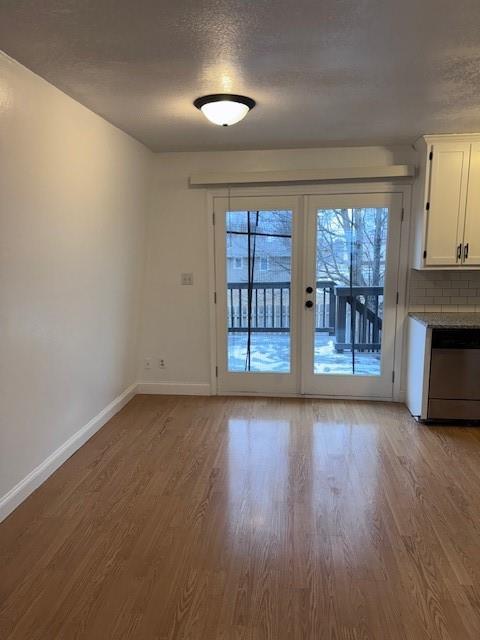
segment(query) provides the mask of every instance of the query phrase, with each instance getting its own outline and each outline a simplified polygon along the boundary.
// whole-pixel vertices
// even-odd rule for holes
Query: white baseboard
[[[95,433],[110,419],[124,407],[134,396],[137,392],[137,383],[129,387],[91,420],[81,428],[8,492],[0,498],[0,523],[5,518],[52,474]]]
[[[211,391],[210,384],[206,383],[192,383],[170,382],[139,382],[137,388],[137,393],[144,394],[173,395],[195,395],[206,396],[211,395]]]

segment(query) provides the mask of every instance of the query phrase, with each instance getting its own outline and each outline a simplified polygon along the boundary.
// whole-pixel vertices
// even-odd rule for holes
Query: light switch
[[[193,273],[182,273],[181,276],[181,285],[193,285]]]

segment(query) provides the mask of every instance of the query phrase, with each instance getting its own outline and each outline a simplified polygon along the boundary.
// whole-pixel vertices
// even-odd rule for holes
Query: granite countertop
[[[452,328],[464,329],[467,328],[480,328],[480,313],[474,312],[410,312],[409,316],[431,329]]]

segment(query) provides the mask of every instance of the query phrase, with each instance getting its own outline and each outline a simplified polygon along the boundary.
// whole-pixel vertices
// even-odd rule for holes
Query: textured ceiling
[[[480,2],[476,0],[241,0],[0,0],[0,49],[155,150],[189,150],[300,147],[351,144],[409,142],[422,133],[480,131]],[[232,128],[220,128],[208,123],[192,105],[193,99],[202,94],[229,91],[252,96],[259,104],[245,120]]]

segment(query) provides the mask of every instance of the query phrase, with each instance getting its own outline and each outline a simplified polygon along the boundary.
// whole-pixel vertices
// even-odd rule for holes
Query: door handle
[[[457,253],[456,260],[457,262],[461,260],[462,254],[462,244],[459,244],[457,247]]]
[[[464,261],[468,259],[469,249],[469,243],[468,243],[464,245]]]
[[[313,306],[313,301],[309,300],[308,299],[305,303],[305,307],[308,308],[312,308]]]

